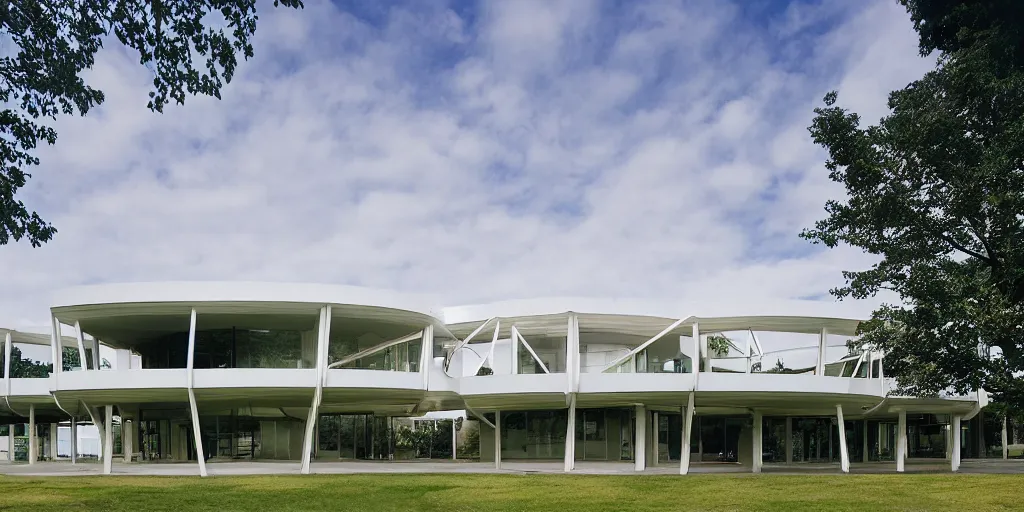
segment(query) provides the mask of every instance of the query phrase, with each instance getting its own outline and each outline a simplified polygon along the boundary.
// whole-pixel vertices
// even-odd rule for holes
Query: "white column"
[[[646,409],[644,405],[635,405],[635,434],[634,453],[635,471],[644,471],[646,467]]]
[[[38,444],[36,432],[35,413],[35,408],[34,404],[30,404],[29,413],[29,424],[28,429],[29,443],[28,464],[35,464],[37,460]]]
[[[945,452],[945,456],[946,460],[951,460],[952,454],[952,416],[950,416],[950,423],[946,425],[945,431],[945,445],[946,449]]]
[[[953,441],[953,446],[951,460],[951,470],[954,472],[958,471],[961,460],[961,416],[957,415],[952,416],[952,424],[951,433]]]
[[[896,438],[897,436],[897,449],[896,458],[897,472],[904,472],[905,468],[905,458],[904,454],[907,449],[906,442],[906,411],[901,410],[899,412]]]
[[[697,322],[693,322],[691,335],[694,345],[692,360],[693,372],[695,375],[695,387],[697,380],[697,376],[700,372],[700,367],[702,359],[701,344],[699,326]]]
[[[763,436],[762,429],[763,424],[762,415],[759,411],[753,411],[752,448],[752,473],[760,473],[762,468],[763,462],[762,437]]]
[[[15,425],[9,423],[8,428],[8,460],[13,463],[14,460],[14,431]]]
[[[5,333],[4,352],[4,367],[3,371],[4,385],[4,394],[9,396],[11,393],[11,364],[12,342],[12,336],[10,332]],[[10,450],[13,451],[13,444],[10,445]]]
[[[187,386],[193,430],[193,434],[199,468],[200,476],[204,477],[207,476],[207,472],[200,428],[197,404],[193,388],[194,386],[194,359],[196,339],[196,324],[197,312],[193,307],[190,314],[190,326],[188,342],[187,367]]]
[[[93,337],[93,353],[92,351],[93,358],[93,368],[97,370],[101,369],[100,344],[100,339]]]
[[[501,415],[500,411],[495,411],[495,419],[494,426],[495,424],[494,441],[494,454],[495,468],[501,470]]]
[[[869,457],[868,428],[868,420],[863,420],[862,439],[863,446],[862,447],[862,462],[867,464],[870,460]]]
[[[86,353],[84,341],[84,335],[80,325],[80,322],[76,321],[74,326],[78,348],[80,364],[81,368],[83,371],[88,369],[88,362],[86,357]]]
[[[58,442],[57,438],[59,423],[51,423],[50,426],[49,445],[50,459],[55,461],[58,456],[57,450],[58,446]]]
[[[518,329],[514,324],[511,328],[510,342],[511,344],[511,374],[516,376],[519,372],[519,349],[520,343],[518,339]]]
[[[785,443],[785,460],[786,464],[793,464],[793,446],[792,417],[785,417],[785,434],[786,438]]]
[[[659,448],[660,443],[659,416],[659,412],[655,411],[652,414],[652,459],[649,465],[653,467],[658,465],[660,459]]]
[[[106,405],[104,412],[104,439],[102,447],[103,453],[103,474],[111,474],[112,470],[113,450],[112,420],[113,412],[113,405]]]
[[[694,413],[694,392],[689,393],[687,404],[682,409],[683,418],[682,425],[683,430],[682,434],[680,460],[680,475],[684,475],[688,474],[690,464],[691,452],[690,448],[691,442],[692,425]]]
[[[457,432],[455,428],[456,422],[454,418],[452,421],[452,459],[457,461]]]
[[[53,373],[56,380],[59,380],[59,375],[62,371],[62,361],[63,355],[61,335],[59,326],[59,322],[55,317],[51,315],[51,355],[53,363]]]
[[[76,418],[72,417],[70,424],[70,448],[71,464],[77,464],[78,446],[78,435],[77,422]]]
[[[1002,452],[1002,458],[1007,461],[1008,458],[1008,440],[1007,423],[1007,419],[1005,415],[1002,422],[1001,436]]]
[[[429,378],[433,364],[434,332],[434,325],[429,325],[424,328],[421,349],[421,360],[419,368],[422,378],[422,385],[424,390],[429,390]],[[330,329],[328,329],[328,340],[326,345],[329,351],[329,341]],[[324,353],[325,369],[327,365],[327,353]]]
[[[300,474],[309,474],[318,417],[319,406],[322,399],[322,389],[325,376],[327,360],[325,356],[327,351],[330,326],[331,310],[330,306],[323,306],[320,311],[320,315],[317,323],[318,331],[315,374],[316,378],[313,396],[306,423],[303,442],[303,448],[300,469]]]
[[[827,352],[828,331],[826,328],[822,328],[820,332],[816,370],[816,375],[820,376],[824,376],[824,369]]]
[[[839,430],[840,452],[841,471],[844,473],[849,473],[850,468],[850,464],[848,448],[842,404],[837,404],[836,408],[837,420],[837,426]]]
[[[569,398],[569,406],[567,414],[567,428],[565,444],[564,464],[563,468],[564,472],[569,472],[574,468],[575,450],[575,430],[576,408],[576,394],[571,394]]]
[[[121,420],[122,430],[122,444],[124,455],[123,459],[126,464],[132,462],[133,448],[133,435],[132,433],[135,426],[135,420],[128,421],[123,416]]]

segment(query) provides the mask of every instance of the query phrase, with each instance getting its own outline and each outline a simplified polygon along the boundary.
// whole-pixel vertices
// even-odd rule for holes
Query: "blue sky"
[[[157,116],[145,108],[149,78],[134,56],[111,42],[86,80],[105,91],[108,102],[87,117],[58,120],[59,144],[39,150],[41,161],[22,197],[60,230],[54,241],[37,250],[23,244],[0,247],[0,326],[45,331],[49,295],[55,288],[84,283],[194,279],[301,281],[355,284],[436,294],[449,304],[556,295],[741,301],[754,306],[781,298],[822,298],[841,281],[840,270],[866,267],[872,260],[852,249],[824,251],[796,237],[822,215],[823,203],[843,190],[827,180],[823,152],[810,142],[806,129],[825,92],[837,89],[842,103],[874,121],[884,114],[886,94],[923,74],[933,61],[919,57],[909,17],[895,1],[749,2],[708,1],[610,2],[308,2],[304,11],[275,10],[263,1],[254,58],[242,65],[221,101],[196,97]],[[876,303],[849,303],[850,316],[866,314]]]

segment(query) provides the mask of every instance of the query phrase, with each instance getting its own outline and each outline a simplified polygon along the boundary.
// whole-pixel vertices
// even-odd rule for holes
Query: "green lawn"
[[[346,475],[222,477],[203,479],[196,477],[0,477],[0,510],[120,510],[143,511],[172,510],[180,512],[199,510],[273,512],[291,510],[462,510],[485,511],[512,510],[600,511],[609,510],[829,510],[945,510],[1019,510],[1021,475],[857,475],[807,476],[755,475],[627,476],[539,475],[480,475],[475,474],[407,475]]]

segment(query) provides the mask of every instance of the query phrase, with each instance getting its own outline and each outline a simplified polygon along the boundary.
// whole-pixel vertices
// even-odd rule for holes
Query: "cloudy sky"
[[[823,151],[811,143],[806,128],[824,93],[837,88],[841,102],[873,122],[885,113],[886,94],[923,74],[933,62],[919,57],[909,17],[894,0],[610,2],[593,1],[381,4],[367,1],[334,4],[310,0],[303,11],[274,10],[263,3],[254,59],[244,64],[221,100],[194,98],[159,115],[146,110],[148,73],[132,54],[110,43],[86,79],[107,94],[107,103],[84,118],[60,119],[58,144],[38,151],[42,163],[20,197],[60,230],[52,242],[37,250],[24,243],[0,247],[0,326],[46,332],[49,297],[58,288],[76,284],[166,280],[267,280],[352,284],[438,294],[446,303],[468,303],[535,296],[568,296],[740,300],[756,304],[784,298],[827,300],[827,289],[842,283],[840,270],[864,268],[872,260],[853,249],[826,251],[797,238],[799,231],[823,215],[823,202],[843,192],[826,178]],[[851,315],[865,314],[874,303],[845,304]]]

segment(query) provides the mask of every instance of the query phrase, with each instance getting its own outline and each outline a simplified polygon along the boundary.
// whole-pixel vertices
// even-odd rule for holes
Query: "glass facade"
[[[335,368],[414,372],[420,371],[422,347],[422,334],[424,326],[384,322],[356,321],[352,319],[334,316],[332,320],[329,338],[328,353],[328,364]]]
[[[501,427],[501,457],[511,459],[563,459],[565,454],[565,440],[567,425],[567,409],[557,410],[502,412]]]

